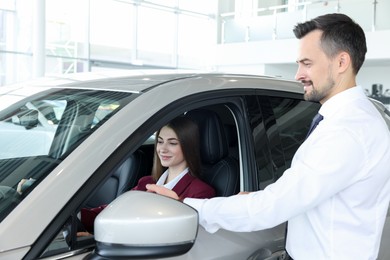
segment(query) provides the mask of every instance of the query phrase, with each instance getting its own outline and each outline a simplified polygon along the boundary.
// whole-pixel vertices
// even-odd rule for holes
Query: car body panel
[[[251,252],[256,252],[261,244],[266,245],[276,241],[282,241],[285,239],[279,236],[284,230],[284,225],[280,225],[275,229],[264,230],[260,232],[233,232],[224,230],[220,230],[214,234],[210,234],[201,227],[199,227],[198,234],[195,244],[188,254],[181,256],[166,258],[168,260],[197,260],[207,255],[207,259],[220,260],[225,260],[247,259],[251,256]],[[224,248],[223,252],[221,252],[221,248]]]

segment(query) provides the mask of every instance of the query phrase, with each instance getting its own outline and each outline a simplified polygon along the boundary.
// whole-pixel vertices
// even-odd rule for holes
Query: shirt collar
[[[363,90],[361,86],[356,86],[351,88],[350,88],[339,93],[332,97],[323,104],[320,109],[319,112],[324,118],[325,119],[328,117],[332,117],[340,108],[346,106],[352,100],[358,99],[363,97],[367,97]]]
[[[169,172],[169,170],[166,170],[161,176],[158,180],[156,184],[159,185],[163,186],[169,189],[172,189],[180,180],[188,171],[188,167],[181,172],[181,173],[168,183],[164,184],[168,176]]]

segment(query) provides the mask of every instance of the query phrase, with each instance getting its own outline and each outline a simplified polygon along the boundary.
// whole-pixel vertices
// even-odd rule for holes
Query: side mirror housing
[[[115,199],[112,203],[101,212],[95,220],[94,228],[95,232],[96,248],[91,259],[130,258],[138,258],[170,257],[184,254],[191,249],[196,239],[198,228],[198,213],[188,205],[166,197],[152,193],[139,191],[129,191]]]

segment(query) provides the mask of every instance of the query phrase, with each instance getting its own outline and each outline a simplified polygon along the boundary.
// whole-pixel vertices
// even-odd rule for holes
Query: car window
[[[10,103],[0,111],[0,195],[0,221],[41,181],[73,150],[87,137],[91,134],[104,122],[118,111],[131,100],[133,94],[129,93],[89,90],[80,90],[49,88],[45,88],[31,94],[19,95],[19,98],[8,99],[15,101]],[[7,93],[0,95],[2,99],[7,100]],[[23,92],[18,88],[19,93]]]
[[[269,97],[271,107],[272,107],[281,141],[281,145],[283,152],[284,159],[286,163],[286,168],[290,167],[292,159],[296,151],[304,140],[309,129],[309,127],[314,116],[318,111],[320,107],[319,103],[315,103],[297,99],[281,97]]]
[[[276,181],[291,164],[293,156],[301,143],[303,142],[311,122],[312,118],[317,112],[319,108],[319,104],[298,99],[283,97],[253,96],[248,96],[246,99],[248,110],[248,116],[254,142],[254,152],[256,160],[258,189],[263,189],[268,185]]]
[[[256,174],[257,179],[253,182],[258,185],[258,187],[254,186],[253,190],[262,189],[274,180],[274,170],[275,166],[272,158],[270,149],[269,138],[267,138],[267,129],[272,129],[272,122],[266,122],[265,119],[264,114],[267,115],[263,110],[261,105],[259,104],[263,101],[259,97],[255,96],[247,96],[246,99],[247,108],[247,112],[250,128],[253,137],[255,160],[256,160],[257,176]],[[272,131],[268,131],[269,134]]]
[[[24,102],[9,114],[4,117],[0,123],[0,147],[2,148],[0,151],[0,159],[25,157],[29,156],[48,155],[51,144],[60,119],[61,118],[67,104],[66,100],[51,101],[46,99],[47,100],[36,100]]]

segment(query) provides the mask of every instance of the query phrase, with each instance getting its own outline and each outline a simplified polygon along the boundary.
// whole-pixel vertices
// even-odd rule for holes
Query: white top
[[[331,98],[321,107],[320,112],[324,118],[313,132],[297,151],[290,167],[278,181],[262,190],[245,195],[238,195],[227,198],[216,198],[205,200],[187,198],[183,201],[198,210],[201,225],[210,232],[215,232],[221,228],[234,231],[252,231],[270,228],[289,220],[287,243],[287,251],[295,260],[330,259],[336,260],[357,259],[377,259],[381,236],[390,200],[390,136],[388,128],[379,113],[367,98],[361,87],[353,87]]]
[[[172,180],[169,182],[165,184],[165,182],[169,174],[169,170],[168,169],[161,175],[156,184],[162,186],[163,186],[171,190],[175,187],[175,186],[180,180],[188,171],[188,167],[186,167],[181,173]]]

